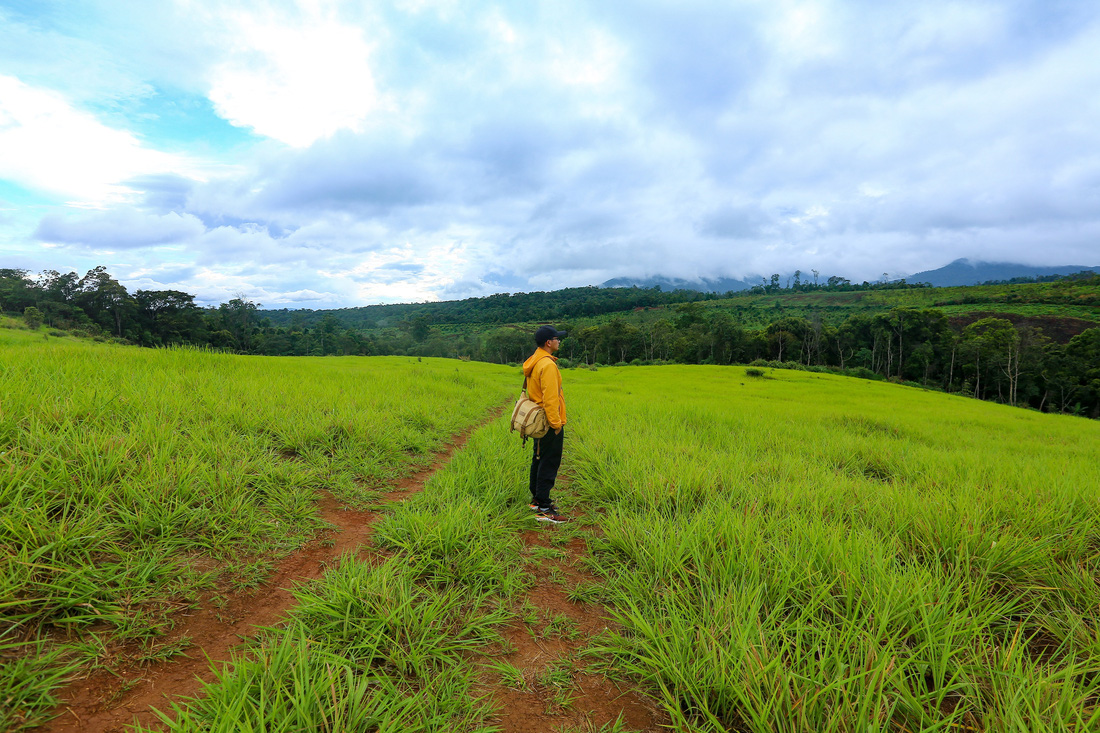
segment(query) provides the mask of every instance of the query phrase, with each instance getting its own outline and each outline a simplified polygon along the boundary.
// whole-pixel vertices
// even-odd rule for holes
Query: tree
[[[38,308],[33,306],[29,306],[24,309],[23,317],[28,327],[33,330],[37,330],[42,324],[43,320],[42,315]]]
[[[491,331],[486,339],[485,350],[488,356],[497,363],[522,362],[535,347],[530,334],[525,330],[512,327],[505,327]]]
[[[662,318],[651,323],[643,329],[643,343],[648,344],[649,354],[648,359],[653,360],[662,360],[667,361],[671,355],[671,349],[674,338],[675,328],[672,322],[666,318]]]
[[[1100,328],[1091,328],[1073,337],[1066,346],[1065,353],[1072,363],[1078,375],[1078,383],[1083,399],[1083,406],[1089,416],[1093,418],[1100,417]]]
[[[634,326],[625,322],[620,318],[615,318],[600,328],[600,336],[601,346],[609,353],[608,362],[625,362],[640,340],[639,330]]]
[[[716,311],[711,314],[707,324],[710,335],[711,360],[715,363],[727,364],[744,359],[744,330],[727,312]]]
[[[944,336],[951,333],[946,317],[941,311],[933,309],[919,310],[907,307],[895,307],[889,311],[884,323],[888,323],[893,334],[897,339],[897,367],[893,374],[898,377],[918,378],[927,381],[937,354],[936,347],[945,343]],[[919,349],[922,355],[915,367],[906,374],[909,355]],[[890,356],[894,353],[892,346],[889,350]]]
[[[1027,402],[1042,410],[1046,395],[1043,373],[1048,355],[1053,344],[1049,338],[1037,327],[1026,325],[1018,325],[1017,330],[1020,336],[1018,344],[1019,355],[1016,357],[1017,373],[1015,390],[1017,402]]]
[[[874,315],[871,319],[870,333],[871,337],[872,363],[871,368],[887,377],[891,376],[895,354],[893,346],[894,331],[892,322],[888,314],[879,313]]]
[[[79,281],[80,291],[77,297],[82,307],[96,320],[110,328],[111,326],[120,339],[123,334],[123,323],[126,317],[136,310],[134,302],[124,287],[107,272],[104,266],[98,266],[90,271]]]
[[[27,271],[20,269],[0,269],[0,312],[5,310],[19,312],[23,311],[28,305],[34,305],[30,282],[26,279]]]
[[[872,322],[870,317],[860,314],[855,314],[847,318],[835,332],[833,338],[836,348],[841,368],[845,368],[847,361],[855,359],[862,351],[866,351],[865,355],[857,359],[858,365],[867,368],[873,368],[873,353],[868,347],[872,340]]]
[[[320,344],[320,348],[322,355],[326,355],[330,353],[335,353],[339,348],[337,334],[339,326],[339,322],[332,313],[326,313],[322,320],[321,326],[319,330]]]
[[[597,353],[600,341],[600,332],[598,327],[594,326],[590,326],[574,331],[572,335],[580,345],[583,351],[583,358],[586,363],[592,363],[598,360]]]
[[[55,270],[46,270],[41,273],[40,281],[41,295],[43,299],[51,302],[71,304],[75,302],[81,290],[81,280],[75,271],[60,273]]]
[[[257,310],[260,305],[244,299],[242,294],[226,303],[219,305],[216,314],[215,322],[223,330],[229,333],[231,337],[231,343],[227,344],[242,352],[250,352],[252,348],[252,341],[253,331],[259,322]]]
[[[784,361],[784,352],[787,352],[787,360],[790,360],[790,353],[795,348],[799,348],[800,362],[803,355],[801,349],[807,333],[812,326],[806,319],[788,316],[772,323],[765,329],[778,361]]]
[[[414,339],[418,341],[424,341],[429,336],[431,329],[431,316],[421,313],[413,318],[411,324],[411,333]]]
[[[693,323],[686,329],[677,328],[672,348],[673,357],[678,361],[684,363],[697,363],[709,361],[712,348],[710,335],[704,323]]]
[[[201,310],[194,302],[194,296],[181,291],[171,290],[139,290],[133,295],[138,311],[138,318],[142,325],[152,336],[157,344],[193,342],[203,339]]]
[[[1075,358],[1067,356],[1065,346],[1054,344],[1048,348],[1043,362],[1042,373],[1043,396],[1040,402],[1040,409],[1044,409],[1048,400],[1061,412],[1067,412],[1069,407],[1075,399],[1080,389],[1078,365]]]
[[[678,314],[675,323],[676,328],[680,330],[685,330],[696,324],[701,324],[704,320],[704,308],[702,304],[698,302],[688,302],[678,305],[675,310]]]
[[[1018,350],[1019,335],[1010,321],[998,318],[983,318],[964,327],[961,344],[964,354],[973,362],[974,386],[974,396],[980,398],[988,391],[989,382],[993,382],[997,387],[999,396],[1004,399],[1006,385],[1009,398],[1014,399],[1013,389],[1014,383],[1009,376],[1014,370],[1013,359]]]

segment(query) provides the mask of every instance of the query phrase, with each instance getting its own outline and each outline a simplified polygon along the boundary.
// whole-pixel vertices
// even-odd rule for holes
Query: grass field
[[[782,370],[751,378],[743,367],[670,366],[565,371],[570,416],[564,467],[569,479],[557,499],[578,522],[544,529],[553,537],[586,537],[586,562],[600,582],[571,589],[571,598],[603,601],[615,623],[607,634],[587,639],[580,665],[646,691],[679,729],[697,731],[1085,731],[1100,728],[1100,425],[889,384]],[[15,509],[0,528],[4,556],[0,609],[8,631],[66,631],[70,645],[6,651],[0,693],[26,710],[45,709],[56,671],[80,659],[80,640],[106,623],[117,636],[152,634],[170,619],[158,604],[218,581],[247,582],[264,571],[253,559],[287,551],[316,528],[313,501],[322,488],[356,502],[370,502],[377,488],[427,455],[438,437],[473,423],[513,391],[517,372],[484,364],[409,359],[276,359],[52,343],[3,350],[0,497]],[[264,635],[198,699],[165,712],[173,730],[490,730],[494,701],[484,680],[522,673],[503,664],[487,669],[483,654],[505,652],[500,629],[533,611],[519,601],[532,581],[520,536],[533,525],[526,507],[525,453],[501,419],[481,429],[420,494],[390,508],[373,535],[380,563],[347,558],[321,580],[298,591],[300,604],[286,624]],[[216,559],[218,579],[187,559]],[[556,684],[567,704],[570,672]]]
[[[1100,632],[1096,621],[1100,603],[1100,426],[1093,422],[1021,411],[895,386],[779,370],[761,380],[737,368],[667,367],[588,373],[570,387],[579,421],[572,453],[576,490],[602,518],[591,550],[622,629],[593,644],[592,651],[613,672],[641,680],[661,699],[674,721],[693,730],[1093,730],[1100,724]]]
[[[517,532],[531,526],[530,512],[516,498],[524,492],[525,454],[501,420],[477,432],[452,462],[430,480],[423,492],[395,507],[376,530],[376,544],[393,555],[380,565],[348,557],[321,581],[298,593],[300,604],[287,625],[262,639],[234,669],[207,688],[206,696],[165,716],[171,731],[434,731],[445,730],[488,731],[485,721],[492,709],[477,688],[481,667],[471,660],[471,653],[502,642],[498,627],[516,616],[510,600],[528,583]]]
[[[322,489],[354,504],[369,502],[383,485],[421,465],[451,435],[480,419],[515,389],[506,370],[486,364],[394,358],[307,359],[242,357],[189,350],[148,350],[25,336],[27,332],[0,330],[0,501],[5,509],[0,521],[0,698],[14,701],[0,717],[0,729],[31,720],[47,708],[58,665],[95,665],[109,642],[145,642],[152,652],[175,612],[187,608],[205,588],[255,586],[268,575],[274,560],[302,544],[320,528],[315,502]]]

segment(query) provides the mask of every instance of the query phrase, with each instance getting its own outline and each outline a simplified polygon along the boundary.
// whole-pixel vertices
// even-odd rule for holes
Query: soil
[[[122,661],[139,657],[139,650],[123,650],[115,656],[116,664],[76,680],[56,694],[61,701],[53,721],[34,730],[44,733],[111,733],[129,731],[135,723],[157,731],[166,729],[153,709],[169,712],[172,704],[200,695],[204,684],[215,680],[215,669],[227,668],[244,643],[265,628],[278,625],[295,605],[292,588],[319,577],[347,553],[370,562],[383,557],[369,544],[374,522],[382,516],[381,512],[352,510],[329,494],[319,500],[320,517],[333,526],[281,561],[267,583],[254,591],[208,593],[194,610],[174,615],[175,624],[162,645],[191,642],[181,653],[165,661],[141,664]],[[561,584],[592,580],[576,564],[584,552],[583,540],[574,537],[564,549],[566,559],[540,563],[527,596],[540,613],[568,616],[579,632],[572,638],[545,636],[517,621],[503,631],[512,648],[508,654],[484,655],[486,661],[504,660],[523,670],[527,689],[508,689],[492,671],[483,676],[484,690],[501,712],[493,722],[505,733],[566,729],[593,730],[622,716],[625,729],[633,731],[661,730],[665,719],[653,702],[633,690],[622,688],[601,676],[585,673],[583,662],[576,662],[572,685],[563,697],[539,682],[549,665],[572,658],[593,636],[608,627],[605,609],[595,604],[571,604]],[[398,501],[422,489],[427,479],[461,449],[477,425],[454,439],[428,467],[401,480],[381,498],[386,502]],[[548,546],[553,526],[537,526],[523,535],[524,544]],[[556,567],[557,582],[551,579],[551,567]],[[481,425],[499,416],[499,410]]]
[[[1053,341],[1060,344],[1068,343],[1070,339],[1086,330],[1097,327],[1097,323],[1073,317],[1049,315],[1035,316],[1027,316],[1011,313],[980,311],[974,311],[964,314],[953,315],[949,318],[949,322],[957,331],[980,319],[993,317],[1008,320],[1016,326],[1031,326],[1038,329]]]
[[[597,731],[621,718],[622,729],[632,731],[667,730],[669,719],[654,702],[635,689],[621,686],[601,675],[585,672],[593,660],[577,657],[577,652],[587,646],[592,637],[612,627],[606,610],[596,603],[571,603],[565,590],[578,583],[597,579],[580,567],[579,562],[585,553],[584,540],[574,536],[565,546],[553,548],[566,552],[562,560],[534,561],[534,583],[525,596],[539,613],[539,621],[532,625],[518,620],[503,630],[510,650],[484,656],[487,663],[505,661],[523,672],[523,685],[507,686],[496,672],[487,670],[483,678],[486,688],[499,712],[497,717],[489,721],[506,733],[539,733],[562,730]],[[558,529],[553,525],[541,525],[522,534],[524,546],[554,547],[549,538]],[[559,664],[569,665],[575,670],[571,684],[559,687],[548,682],[547,671]],[[572,622],[576,636],[551,633],[546,628],[546,619],[565,616]]]

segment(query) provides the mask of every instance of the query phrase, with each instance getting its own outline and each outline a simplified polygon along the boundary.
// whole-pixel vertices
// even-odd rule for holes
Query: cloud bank
[[[1100,64],[1100,9],[1091,3],[872,2],[495,3],[407,2],[374,5],[312,1],[234,5],[183,0],[126,15],[107,3],[83,3],[75,16],[47,8],[39,15],[0,8],[0,203],[0,243],[10,267],[80,269],[103,263],[123,282],[185,289],[212,303],[242,293],[271,307],[318,307],[445,298],[592,284],[619,276],[733,277],[813,269],[858,280],[935,268],[958,257],[1039,264],[1100,264]]]

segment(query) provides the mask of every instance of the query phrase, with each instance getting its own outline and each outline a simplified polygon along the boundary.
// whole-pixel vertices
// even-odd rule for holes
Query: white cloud
[[[0,74],[0,178],[14,181],[26,187],[71,198],[76,205],[97,206],[126,199],[135,192],[124,182],[138,176],[170,172],[196,175],[197,167],[191,160],[145,147],[131,132],[111,128],[99,122],[93,115],[75,108],[61,95],[50,90],[32,87],[14,77]]]
[[[462,241],[456,229],[442,237],[430,237],[417,241],[407,241],[400,246],[391,247],[361,256],[353,266],[342,270],[322,270],[324,276],[357,283],[354,295],[362,302],[417,302],[438,300],[440,292],[445,290],[472,267],[480,269],[485,266],[485,253],[482,247]],[[401,273],[409,273],[415,276],[402,276]]]
[[[55,213],[44,217],[34,235],[43,242],[124,248],[145,247],[192,241],[204,233],[206,227],[192,214],[180,214],[173,212],[163,215],[149,214],[127,208],[93,213],[74,217],[64,217]]]
[[[334,0],[184,0],[140,5],[87,0],[83,23],[54,3],[34,4],[49,20],[13,10],[19,33],[0,22],[0,72],[10,75],[0,93],[0,176],[105,208],[103,216],[63,216],[50,206],[19,206],[0,223],[0,248],[42,268],[64,265],[51,257],[79,257],[84,270],[95,252],[123,251],[150,282],[162,276],[208,298],[247,293],[267,304],[348,305],[598,283],[615,276],[750,274],[816,269],[856,280],[937,267],[952,259],[1044,259],[1091,264],[1100,212],[1100,64],[1100,12],[1084,3],[1051,4],[951,0],[904,4],[818,0],[761,2],[516,3],[440,0],[351,3]],[[236,167],[198,183],[184,161],[152,148],[191,145]],[[248,137],[212,117],[206,95],[223,118],[269,139],[237,146]],[[167,261],[191,274],[160,274]],[[32,237],[57,234],[60,248]]]
[[[552,77],[567,85],[599,87],[617,80],[620,65],[626,55],[624,49],[608,34],[597,31],[591,31],[581,34],[574,34],[565,40],[559,39],[549,44],[548,55],[548,67]]]
[[[226,52],[227,57],[210,71],[210,97],[220,115],[235,125],[250,128],[257,133],[297,147],[304,147],[341,129],[359,130],[379,102],[369,61],[370,50],[359,27],[343,24],[314,8],[307,8],[304,17],[277,17],[269,12],[230,12],[221,17],[230,26],[235,42]]]

